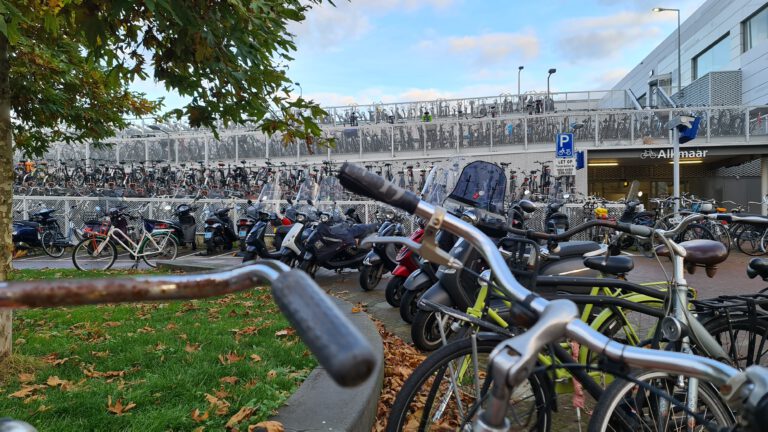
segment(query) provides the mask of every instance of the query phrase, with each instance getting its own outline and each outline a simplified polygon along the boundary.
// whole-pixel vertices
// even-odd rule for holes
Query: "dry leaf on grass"
[[[280,337],[286,336],[290,336],[295,334],[295,330],[294,329],[289,327],[279,331],[275,332],[275,336]]]
[[[23,385],[21,389],[9,395],[9,397],[20,398],[26,398],[30,396],[37,390],[46,388],[46,385]]]
[[[206,392],[205,397],[209,404],[214,408],[217,415],[225,415],[229,411],[230,403],[223,399],[220,399],[207,393]]]
[[[270,379],[275,379],[273,378],[277,377],[277,372],[275,370],[271,370],[267,373],[267,377]]]
[[[71,389],[74,385],[72,381],[64,380],[61,379],[57,376],[51,376],[47,379],[46,384],[51,387],[59,387],[63,391]]]
[[[195,409],[191,414],[192,419],[196,422],[202,422],[208,419],[209,417],[209,412],[207,411],[201,414],[199,410],[200,409]]]
[[[122,324],[123,323],[112,321],[108,321],[110,322],[105,322],[101,325],[104,327],[112,328],[113,327],[121,326]]]
[[[201,344],[199,343],[190,344],[188,341],[184,349],[186,352],[191,353],[196,352],[200,350]]]
[[[136,407],[136,403],[130,402],[123,406],[122,398],[118,399],[113,405],[111,396],[108,396],[108,411],[119,416]]]
[[[20,383],[24,383],[33,382],[35,379],[35,374],[33,373],[20,373],[18,377]]]
[[[69,360],[71,359],[69,357],[61,359],[58,358],[58,353],[52,353],[43,357],[41,360],[46,363],[56,366],[63,364]]]
[[[245,406],[241,408],[238,412],[229,419],[225,426],[228,428],[232,428],[244,420],[248,418],[255,412],[254,408]]]
[[[110,353],[109,351],[100,351],[102,352],[96,351],[92,351],[89,353],[95,357],[102,358],[108,357]]]
[[[251,354],[250,357],[250,359],[254,362],[260,362],[262,359],[259,355],[255,354]]]
[[[235,352],[230,352],[225,355],[221,355],[221,353],[218,357],[219,361],[224,365],[231,364],[238,362],[245,358],[245,355],[239,355]]]
[[[239,380],[239,378],[234,376],[228,376],[220,378],[220,382],[222,382],[230,384],[234,384],[238,382]]]
[[[248,432],[284,432],[284,427],[281,422],[273,421],[264,421],[248,427]]]

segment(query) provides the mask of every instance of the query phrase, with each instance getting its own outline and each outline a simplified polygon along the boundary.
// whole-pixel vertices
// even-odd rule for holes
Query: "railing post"
[[[750,111],[748,106],[745,110],[745,138],[746,142],[749,143],[750,141],[749,120],[750,120],[749,115]]]
[[[238,135],[235,134],[234,137],[235,156],[235,162],[236,164],[239,160],[238,138]]]
[[[597,113],[595,113],[594,118],[594,129],[595,143],[595,147],[599,147],[599,117]],[[588,98],[589,96],[589,91],[588,93]]]
[[[363,155],[363,135],[362,130],[359,126],[357,129],[358,134],[359,148],[359,158],[362,159]]]
[[[421,125],[422,133],[422,138],[423,154],[427,156],[427,144],[426,135],[427,133],[426,124],[422,124],[424,125]]]
[[[144,145],[145,161],[148,162],[149,162],[149,153],[148,144],[148,140],[143,140]]]
[[[116,163],[118,163],[119,165],[120,159],[120,143],[116,143],[115,148],[115,157]]]
[[[395,155],[394,148],[394,141],[395,129],[394,125],[392,126],[391,127],[391,135],[390,139],[391,149],[391,156],[394,160]],[[329,160],[330,158],[330,153],[329,155]]]
[[[90,154],[90,142],[86,142],[85,151],[85,166],[87,167],[89,166]]]
[[[269,159],[270,155],[270,144],[265,134],[264,139],[265,137],[265,158],[268,159]],[[258,141],[258,138],[255,134],[254,136],[256,140],[257,139]]]
[[[568,108],[568,92],[565,92],[565,109],[567,112]]]
[[[489,131],[490,139],[490,152],[493,152],[493,140],[495,127],[495,120],[491,120],[489,123],[489,127],[490,127]]]
[[[208,165],[209,157],[209,139],[205,139],[207,140],[204,140],[204,162],[206,166]]]
[[[527,150],[528,148],[528,135],[527,118],[529,117],[525,117],[523,118],[524,140],[524,149]]]
[[[707,129],[706,142],[709,143],[711,142],[711,109],[707,108],[706,113]]]
[[[456,154],[460,153],[460,149],[461,133],[462,133],[461,128],[461,122],[457,120],[456,129]]]
[[[64,222],[65,232],[68,236],[69,235],[70,213],[70,202],[68,198],[64,200]],[[66,239],[69,240],[69,238]]]
[[[22,206],[23,219],[26,220],[28,219],[28,197],[25,196],[23,199],[23,208]]]
[[[634,138],[635,114],[631,112],[630,117],[630,145],[634,145],[635,137]]]
[[[297,142],[296,160],[297,162],[298,163],[300,159],[301,143],[299,142]],[[361,141],[361,150],[362,148],[362,139]]]

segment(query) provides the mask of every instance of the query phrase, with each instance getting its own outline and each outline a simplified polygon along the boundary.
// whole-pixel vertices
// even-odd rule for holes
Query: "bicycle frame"
[[[156,254],[162,247],[154,240],[153,236],[148,233],[142,227],[142,237],[136,244],[128,235],[118,228],[111,226],[108,232],[104,237],[107,241],[101,243],[94,252],[94,256],[100,254],[109,241],[115,241],[130,253],[137,260],[142,257]],[[158,249],[148,252],[142,252],[147,242],[151,242]],[[155,234],[171,233],[171,230],[165,229],[159,229],[152,232]],[[123,239],[127,240],[129,244],[124,243],[116,234],[118,232]],[[166,242],[168,237],[166,237]]]

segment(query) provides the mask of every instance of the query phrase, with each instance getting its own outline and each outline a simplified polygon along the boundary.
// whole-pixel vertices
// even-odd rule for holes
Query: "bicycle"
[[[142,216],[127,216],[131,220],[141,219],[140,237],[136,239],[132,238],[124,218],[125,207],[110,209],[109,216],[111,223],[106,234],[91,234],[75,246],[72,255],[73,265],[81,271],[94,270],[106,270],[112,267],[118,256],[117,247],[118,245],[127,251],[134,262],[132,268],[138,268],[139,258],[152,268],[157,266],[156,259],[175,259],[178,252],[178,244],[171,230],[159,229],[149,232]]]
[[[698,379],[708,380],[725,392],[725,400],[740,405],[747,416],[761,415],[768,419],[768,369],[753,366],[743,373],[732,367],[713,359],[695,356],[687,353],[654,351],[622,345],[597,332],[578,319],[578,310],[572,302],[565,300],[548,301],[534,294],[519,283],[508,268],[495,243],[482,234],[480,230],[396,187],[352,165],[346,164],[340,170],[341,183],[353,192],[386,202],[427,220],[430,228],[443,229],[465,239],[482,254],[493,273],[493,281],[486,280],[518,307],[512,315],[515,324],[528,328],[526,332],[506,340],[496,347],[490,355],[487,377],[477,399],[468,403],[467,415],[462,418],[459,428],[472,424],[473,430],[494,431],[507,430],[510,426],[509,417],[517,414],[508,412],[508,406],[514,391],[534,373],[543,370],[536,367],[539,353],[564,337],[568,337],[591,350],[617,367],[602,361],[597,367],[623,378],[630,378],[629,374],[619,366],[651,367],[662,372],[692,377],[685,393],[698,395]],[[667,236],[674,237],[686,226],[682,223],[669,233],[639,225],[600,222],[619,230],[646,237],[656,237],[673,250],[676,246]],[[436,261],[455,268],[461,266],[427,243],[422,243],[421,252]],[[694,398],[690,409],[676,403],[698,421],[702,419],[694,410],[698,406]],[[704,254],[689,250],[688,259],[694,263],[702,259]],[[531,233],[532,237],[552,241],[558,241],[558,235],[542,235]],[[681,317],[688,319],[690,313],[685,309],[678,307],[674,319]],[[674,294],[675,299],[683,305],[687,298],[678,288]],[[729,221],[730,215],[710,215],[716,219]],[[576,369],[584,369],[585,365],[571,364],[562,366]],[[703,214],[688,217],[688,222],[704,218]],[[677,255],[676,260],[682,268],[683,257]],[[681,333],[677,337],[686,345],[685,338]],[[746,218],[741,218],[741,222],[751,222]],[[766,223],[761,218],[754,223]],[[759,430],[755,422],[753,430]]]

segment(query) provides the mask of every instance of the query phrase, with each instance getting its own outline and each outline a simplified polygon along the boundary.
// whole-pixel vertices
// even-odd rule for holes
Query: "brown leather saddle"
[[[711,278],[715,276],[717,269],[717,264],[721,263],[726,260],[729,254],[729,250],[722,243],[712,240],[698,239],[680,243],[678,244],[686,250],[686,256],[684,260],[685,268],[690,274],[694,274],[696,267],[704,267],[706,272],[707,276]],[[670,252],[665,245],[660,245],[655,249],[658,256],[663,256],[670,257]]]

